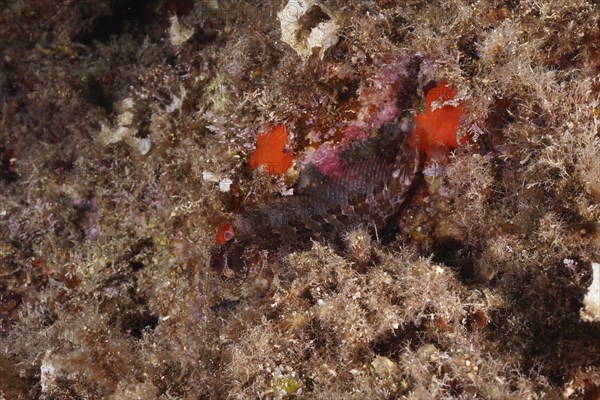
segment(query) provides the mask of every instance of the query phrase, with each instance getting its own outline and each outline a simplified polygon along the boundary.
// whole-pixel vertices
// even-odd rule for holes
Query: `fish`
[[[234,238],[221,247],[219,251],[211,257],[209,267],[213,274],[226,281],[240,285],[249,280],[254,270],[254,277],[259,275],[252,266],[267,264],[265,249],[281,249],[296,250],[306,248],[315,240],[323,240],[332,243],[341,243],[345,233],[358,226],[369,226],[373,232],[379,232],[396,223],[398,217],[413,195],[422,175],[424,156],[418,145],[419,136],[414,133],[412,126],[397,121],[381,128],[375,137],[361,141],[341,155],[345,162],[336,177],[310,177],[311,168],[305,168],[306,176],[301,175],[299,181],[311,181],[307,188],[294,195],[277,198],[261,206],[239,214],[232,223]]]

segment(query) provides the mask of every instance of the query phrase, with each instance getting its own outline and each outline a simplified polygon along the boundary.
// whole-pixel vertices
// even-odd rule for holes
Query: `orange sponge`
[[[283,175],[292,166],[293,160],[293,153],[286,146],[288,135],[286,127],[282,124],[278,124],[268,131],[259,134],[255,150],[248,161],[251,168],[255,169],[263,165],[267,171],[275,175]]]
[[[433,149],[441,147],[451,149],[458,147],[456,136],[457,130],[464,112],[464,107],[461,102],[456,105],[445,105],[432,111],[432,102],[436,102],[442,103],[454,99],[456,92],[452,87],[448,86],[445,81],[441,81],[438,86],[431,89],[426,95],[426,102],[425,113],[415,115],[415,131],[419,136],[419,143],[421,150],[425,153],[430,154]]]
[[[228,224],[226,224],[218,227],[217,234],[217,241],[219,245],[223,245],[229,241],[234,238],[234,231],[232,225]]]

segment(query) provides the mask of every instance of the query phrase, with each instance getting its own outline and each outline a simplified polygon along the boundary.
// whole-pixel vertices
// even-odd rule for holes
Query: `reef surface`
[[[249,399],[600,398],[600,7],[597,1],[331,0],[222,1],[216,0],[24,0],[0,3],[0,399]]]

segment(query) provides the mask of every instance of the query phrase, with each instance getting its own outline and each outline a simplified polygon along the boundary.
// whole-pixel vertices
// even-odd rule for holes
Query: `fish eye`
[[[219,272],[223,269],[224,265],[224,259],[222,255],[218,254],[212,256],[210,262],[210,267],[213,272]]]

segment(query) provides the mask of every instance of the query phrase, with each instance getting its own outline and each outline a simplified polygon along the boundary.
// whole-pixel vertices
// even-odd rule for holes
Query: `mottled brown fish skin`
[[[351,228],[361,224],[371,226],[380,231],[388,225],[393,217],[398,215],[410,196],[422,165],[422,156],[416,143],[416,136],[412,134],[406,134],[393,161],[374,157],[347,165],[338,177],[304,194],[279,199],[258,209],[249,211],[239,216],[233,223],[237,243],[244,242],[253,238],[265,237],[272,241],[282,241],[293,243],[306,243],[311,239],[322,238],[334,241]]]
[[[281,246],[289,250],[306,248],[311,243],[311,239],[322,239],[336,243],[351,229],[359,225],[371,226],[379,232],[395,220],[410,199],[420,179],[423,157],[418,145],[416,135],[399,133],[404,138],[396,147],[395,159],[375,156],[356,162],[352,162],[343,168],[339,176],[302,194],[277,199],[261,207],[239,215],[233,223],[235,238],[224,245],[210,260],[210,269],[218,278],[218,299],[235,300],[252,293],[263,293],[270,285],[269,281],[272,277],[269,271],[271,253],[267,251]]]

